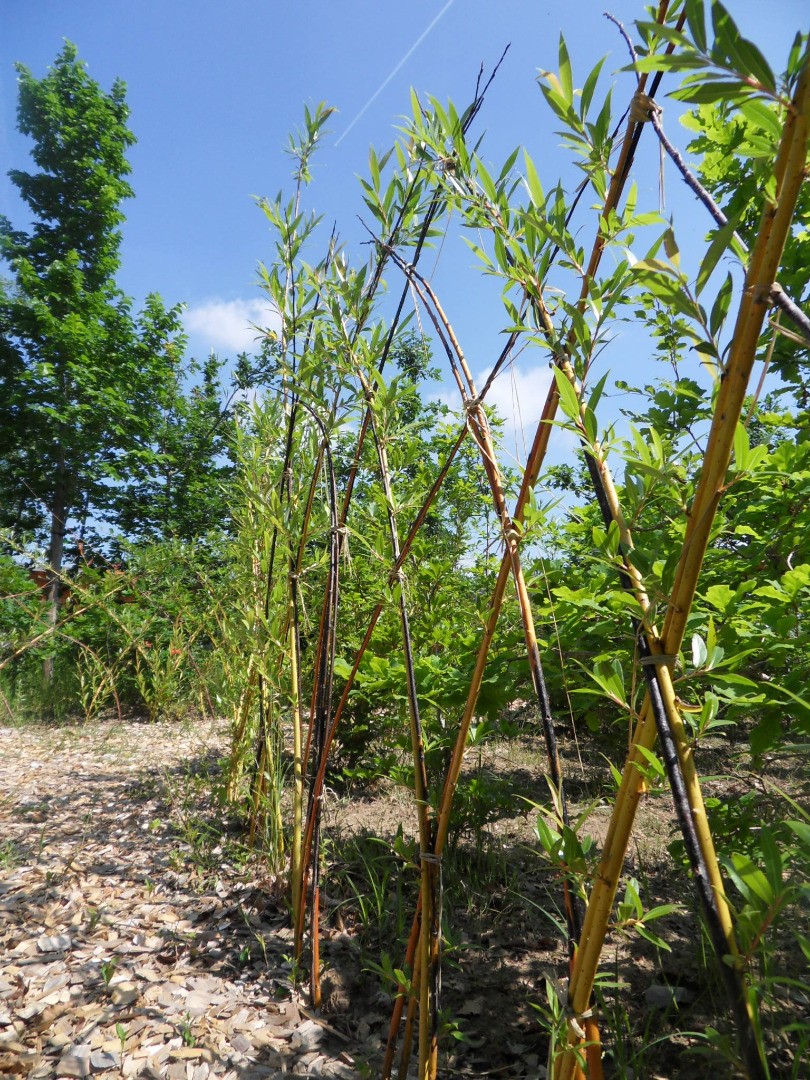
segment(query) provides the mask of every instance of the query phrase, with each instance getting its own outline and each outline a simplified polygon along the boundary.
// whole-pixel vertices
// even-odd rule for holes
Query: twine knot
[[[631,103],[629,116],[631,121],[638,123],[643,123],[649,121],[652,115],[660,113],[661,109],[652,97],[640,91],[636,91]]]
[[[565,1012],[566,1018],[570,1026],[579,1038],[584,1040],[586,1037],[586,1033],[580,1022],[592,1018],[594,1014],[594,1009],[589,1009],[583,1012],[576,1013],[572,1008],[566,1007]]]

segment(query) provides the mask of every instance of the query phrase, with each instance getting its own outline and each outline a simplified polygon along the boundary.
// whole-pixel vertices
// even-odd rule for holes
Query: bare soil
[[[416,882],[415,817],[409,793],[389,782],[362,797],[327,792],[324,821],[323,1008],[313,1013],[291,979],[292,938],[283,882],[268,876],[260,859],[246,851],[239,827],[213,799],[227,742],[225,725],[98,722],[84,726],[0,728],[0,1074],[45,1078],[75,1076],[250,1080],[289,1074],[347,1078],[378,1075],[392,1004],[392,986],[383,969],[399,967],[412,916]],[[548,996],[564,998],[567,955],[557,880],[538,850],[534,821],[549,800],[539,744],[528,736],[472,751],[466,774],[465,821],[442,864],[445,947],[441,994],[441,1076],[546,1077]],[[683,908],[655,924],[672,952],[615,933],[604,954],[605,977],[599,996],[607,1076],[688,1080],[705,1074],[707,1062],[691,1052],[724,1011],[694,913],[687,876],[668,854],[676,824],[666,795],[643,801],[627,872],[638,880],[646,906],[677,900]],[[563,747],[575,813],[591,807],[583,831],[601,844],[609,816],[608,766],[595,756],[582,765],[574,747]],[[734,1076],[733,1067],[723,1063],[712,1075]]]

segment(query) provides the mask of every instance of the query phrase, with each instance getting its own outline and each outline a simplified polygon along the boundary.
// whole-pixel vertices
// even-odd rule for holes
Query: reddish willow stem
[[[480,451],[497,513],[501,522],[508,558],[506,578],[511,570],[518,596],[531,675],[548,754],[549,769],[559,806],[567,823],[567,810],[557,744],[530,602],[519,553],[520,531],[509,514],[496,454],[485,413],[466,359],[450,323],[429,283],[412,268],[408,268],[394,255],[395,260],[411,279],[427,311],[446,353],[461,394],[469,425]],[[564,879],[564,896],[570,948],[578,934],[581,923],[581,914],[569,881]],[[434,859],[440,860],[449,826],[449,801],[453,795],[447,785],[445,791],[448,802],[443,801],[433,853]],[[438,967],[438,941],[432,944],[432,965]],[[407,1033],[403,1048],[403,1064],[408,1055]],[[460,770],[460,757],[453,784],[454,792]],[[493,632],[498,615],[492,621]]]
[[[449,828],[449,822],[454,793],[458,780],[471,721],[486,666],[489,650],[496,628],[510,571],[510,551],[504,554],[490,606],[490,613],[478,654],[465,710],[447,776],[440,806],[435,850],[441,853]],[[513,520],[521,523],[530,492],[536,483],[546,453],[559,398],[556,382],[552,381],[535,435],[517,503]],[[617,205],[632,163],[643,125],[632,120],[628,125],[617,165],[606,197],[603,218]],[[383,1074],[384,1080],[390,1076],[404,1001],[401,995],[395,1003],[390,1025]],[[587,1053],[591,1076],[595,1078],[601,1076],[601,1053],[597,1028],[591,1016],[584,1021],[589,1045]],[[598,268],[604,245],[602,237],[598,235],[583,282],[580,304],[584,308],[590,281]],[[532,300],[541,325],[553,343],[556,333],[541,298]],[[657,21],[663,22],[668,8],[667,0],[662,0],[657,13]],[[409,944],[405,962],[411,965],[415,948]],[[653,94],[660,82],[661,73],[657,73],[652,88]],[[643,91],[646,75],[638,81],[638,91]],[[483,391],[488,389],[496,373],[494,369]],[[583,1075],[577,1065],[577,1075]]]
[[[313,798],[320,798],[324,785],[328,756],[358,671],[379,619],[385,607],[385,601],[380,601],[374,609],[362,642],[357,652],[330,724],[321,760],[312,783]],[[413,523],[403,543],[399,557],[389,573],[388,584],[393,585],[411,550],[413,544],[449,472],[456,455],[468,433],[466,425],[459,433],[447,458]],[[314,823],[308,815],[303,846],[303,865],[308,866]],[[296,923],[296,956],[300,956],[303,931],[303,911]]]

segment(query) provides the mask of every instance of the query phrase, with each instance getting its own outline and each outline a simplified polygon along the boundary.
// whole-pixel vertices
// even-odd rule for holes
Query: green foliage
[[[637,72],[678,73],[677,99],[688,102],[697,174],[730,221],[710,233],[694,266],[681,252],[676,225],[639,206],[636,189],[597,219],[606,268],[593,275],[573,212],[586,185],[602,200],[612,179],[615,126],[610,90],[600,91],[601,61],[577,88],[566,42],[560,39],[558,72],[542,72],[539,86],[586,181],[573,197],[516,148],[499,167],[471,142],[456,107],[414,94],[401,139],[386,153],[371,152],[361,192],[372,217],[369,262],[356,267],[301,202],[331,109],[318,104],[289,143],[295,189],[259,201],[274,247],[259,276],[279,319],[257,358],[240,357],[228,402],[215,357],[183,373],[178,315],[153,297],[138,320],[114,284],[130,135],[121,85],[106,95],[89,79],[69,46],[45,81],[22,71],[21,128],[34,137],[38,175],[13,174],[37,221],[30,235],[2,226],[3,252],[15,276],[0,295],[1,492],[11,557],[0,557],[0,703],[13,717],[32,709],[39,661],[53,664],[62,710],[87,716],[130,705],[154,719],[194,707],[233,721],[227,796],[243,810],[274,871],[286,865],[285,790],[294,783],[293,868],[300,841],[306,769],[311,781],[339,707],[329,779],[349,787],[391,776],[416,789],[412,744],[425,755],[430,816],[435,813],[482,637],[503,542],[478,449],[471,439],[455,450],[464,423],[429,398],[433,343],[383,316],[378,294],[391,263],[414,260],[452,210],[485,274],[498,283],[509,346],[540,348],[551,361],[563,428],[576,439],[582,461],[551,468],[535,495],[518,534],[553,714],[561,731],[589,730],[616,779],[647,690],[639,650],[639,620],[659,629],[666,618],[688,522],[703,471],[706,435],[729,355],[741,275],[773,180],[775,154],[799,68],[800,39],[780,79],[720,2],[685,1],[685,28],[641,22]],[[809,948],[796,914],[807,900],[810,824],[800,802],[771,782],[772,762],[788,763],[800,788],[810,731],[810,639],[810,390],[806,343],[772,320],[757,354],[776,376],[770,394],[746,402],[680,655],[668,657],[679,709],[698,768],[712,752],[762,774],[762,790],[731,793],[728,777],[712,782],[706,805],[728,887],[752,1003],[785,1033],[783,989],[807,987],[779,967],[788,942],[806,957]],[[408,929],[405,900],[416,882],[414,849],[399,835],[392,845],[366,837],[334,859],[326,841],[321,862],[337,870],[370,950],[388,949]],[[470,731],[470,746],[511,735],[504,707],[532,692],[522,627],[511,595],[504,607]],[[550,784],[551,805],[539,813],[535,832],[544,862],[584,900],[593,886],[595,846],[582,829],[592,807],[566,817],[559,790]],[[459,779],[449,853],[512,808],[513,794],[486,772],[482,755]],[[646,904],[643,886],[630,877],[612,918],[616,933],[667,950],[665,918],[681,912],[674,904]],[[613,380],[596,366],[625,319],[647,332],[651,363],[644,386]],[[119,526],[119,565],[85,553],[62,572],[59,523],[91,523],[104,514]],[[73,591],[54,619],[22,567],[26,539],[46,540],[50,515],[50,568]],[[810,280],[805,189],[780,273],[783,288],[802,303]],[[609,524],[591,494],[591,478],[611,470],[621,511]],[[555,1055],[566,1022],[562,997],[548,978],[544,1013]],[[652,792],[664,790],[667,773],[655,749],[641,749],[635,766]],[[457,455],[404,560],[397,554],[451,452]],[[91,220],[77,209],[55,227],[54,200],[85,208],[104,176],[111,181]],[[411,979],[384,954],[367,965],[401,986]],[[19,482],[37,456],[43,461],[27,494]],[[189,819],[184,838],[196,850],[204,829]],[[633,596],[622,584],[636,570],[645,585]],[[74,95],[84,122],[75,124],[66,103]],[[513,499],[518,477],[506,474],[507,498]],[[605,424],[614,389],[623,399]]]
[[[31,531],[49,543],[49,562],[60,572],[66,529],[87,524],[115,504],[116,485],[126,475],[128,466],[149,445],[156,410],[155,389],[174,377],[178,359],[170,344],[179,336],[179,311],[167,311],[158,297],[150,296],[141,315],[133,316],[131,303],[114,284],[119,265],[121,202],[132,195],[126,151],[133,144],[122,82],[106,93],[89,76],[73,45],[67,44],[45,78],[38,80],[20,65],[19,129],[31,137],[36,172],[10,172],[35,222],[29,233],[0,222],[0,251],[13,276],[0,291],[0,337],[3,341],[0,374],[3,527],[11,529],[17,539]]]
[[[44,656],[50,657],[54,663],[55,717],[91,719],[108,710],[134,710],[151,718],[180,716],[190,709],[211,715],[222,678],[218,620],[223,566],[215,547],[205,562],[196,545],[172,541],[128,549],[126,565],[86,560],[64,580],[66,592],[57,625],[50,624],[42,591],[11,558],[0,558],[0,577],[6,586],[0,608],[0,691],[13,718],[40,716],[43,704],[40,669]]]

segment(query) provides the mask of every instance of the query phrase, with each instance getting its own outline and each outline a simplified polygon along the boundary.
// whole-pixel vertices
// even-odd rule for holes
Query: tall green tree
[[[126,152],[136,140],[127,125],[129,112],[122,81],[106,92],[89,75],[74,46],[68,42],[44,78],[37,80],[27,68],[19,64],[18,128],[33,140],[31,154],[36,171],[10,171],[33,221],[29,230],[13,228],[9,221],[0,219],[0,250],[11,276],[0,288],[0,459],[0,524],[17,536],[27,532],[44,544],[51,573],[49,596],[53,621],[58,618],[59,582],[68,531],[105,518],[131,461],[155,453],[150,437],[161,386],[174,377],[180,357],[170,344],[179,332],[179,310],[167,310],[158,296],[150,296],[139,316],[115,282],[120,263],[122,202],[132,196]]]

